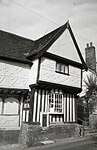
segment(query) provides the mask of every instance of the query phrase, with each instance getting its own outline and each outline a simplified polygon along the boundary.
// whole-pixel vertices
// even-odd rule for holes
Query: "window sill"
[[[58,73],[65,75],[69,75],[67,76],[71,75],[68,73],[64,73],[59,71],[54,71],[57,73]]]

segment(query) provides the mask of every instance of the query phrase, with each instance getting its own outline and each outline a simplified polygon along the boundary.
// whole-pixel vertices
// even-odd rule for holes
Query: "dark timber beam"
[[[31,89],[30,98],[30,102],[29,115],[29,123],[32,123],[33,121],[33,112],[34,102],[34,98],[35,88],[33,88]]]

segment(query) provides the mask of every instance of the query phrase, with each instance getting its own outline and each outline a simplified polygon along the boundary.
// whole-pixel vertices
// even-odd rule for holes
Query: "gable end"
[[[37,46],[36,47],[37,49],[32,52],[30,52],[29,56],[27,56],[28,59],[33,60],[42,56],[52,45],[63,33],[67,28],[73,41],[74,45],[76,49],[80,59],[82,63],[83,69],[87,70],[87,66],[84,60],[78,45],[76,41],[75,37],[71,28],[69,22],[67,22],[62,26],[60,27],[46,35],[35,42]],[[47,37],[51,37],[52,38],[47,38]],[[45,40],[46,39],[48,40]],[[41,43],[43,44],[40,44]]]

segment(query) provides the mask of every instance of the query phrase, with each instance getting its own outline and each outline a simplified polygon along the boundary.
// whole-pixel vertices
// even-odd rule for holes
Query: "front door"
[[[49,113],[41,112],[40,119],[40,123],[42,127],[48,127],[49,125]]]
[[[43,116],[42,123],[43,127],[47,127],[47,114],[43,114]]]

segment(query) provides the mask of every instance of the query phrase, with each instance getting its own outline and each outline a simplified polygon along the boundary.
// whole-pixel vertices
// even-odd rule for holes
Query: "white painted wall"
[[[72,39],[68,30],[65,30],[65,31],[53,44],[49,49],[47,52],[49,52],[65,58],[75,61],[81,63],[81,61],[78,54]]]
[[[8,61],[2,61],[1,59],[0,64],[0,88],[8,88],[25,89],[29,89],[29,85],[31,84],[35,84],[36,82],[37,76],[38,64],[38,60],[36,60],[34,61],[32,66],[30,68],[30,65],[19,63]],[[23,99],[21,99],[20,112],[20,114],[19,113],[19,101],[13,97],[9,97],[11,98],[6,99],[4,103],[4,107],[3,114],[2,113],[2,109],[3,103],[1,97],[0,100],[0,127],[19,127],[19,120],[20,118],[20,126],[21,126],[22,116]],[[20,117],[19,119],[19,115],[20,115]]]
[[[24,89],[28,89],[29,87],[29,78],[30,66],[26,64],[18,63],[7,61],[1,61],[0,59],[0,87],[5,88],[15,88]]]
[[[73,66],[69,66],[69,74],[70,74],[69,76],[64,74],[57,73],[55,72],[56,68],[56,62],[53,60],[45,58],[42,58],[40,69],[40,73],[39,80],[43,81],[52,82],[50,83],[55,83],[63,85],[71,86],[81,88],[81,69],[77,68]]]
[[[5,115],[7,116],[0,116],[0,128],[12,127],[16,127],[14,128],[19,127],[19,115],[15,116],[11,116]]]

